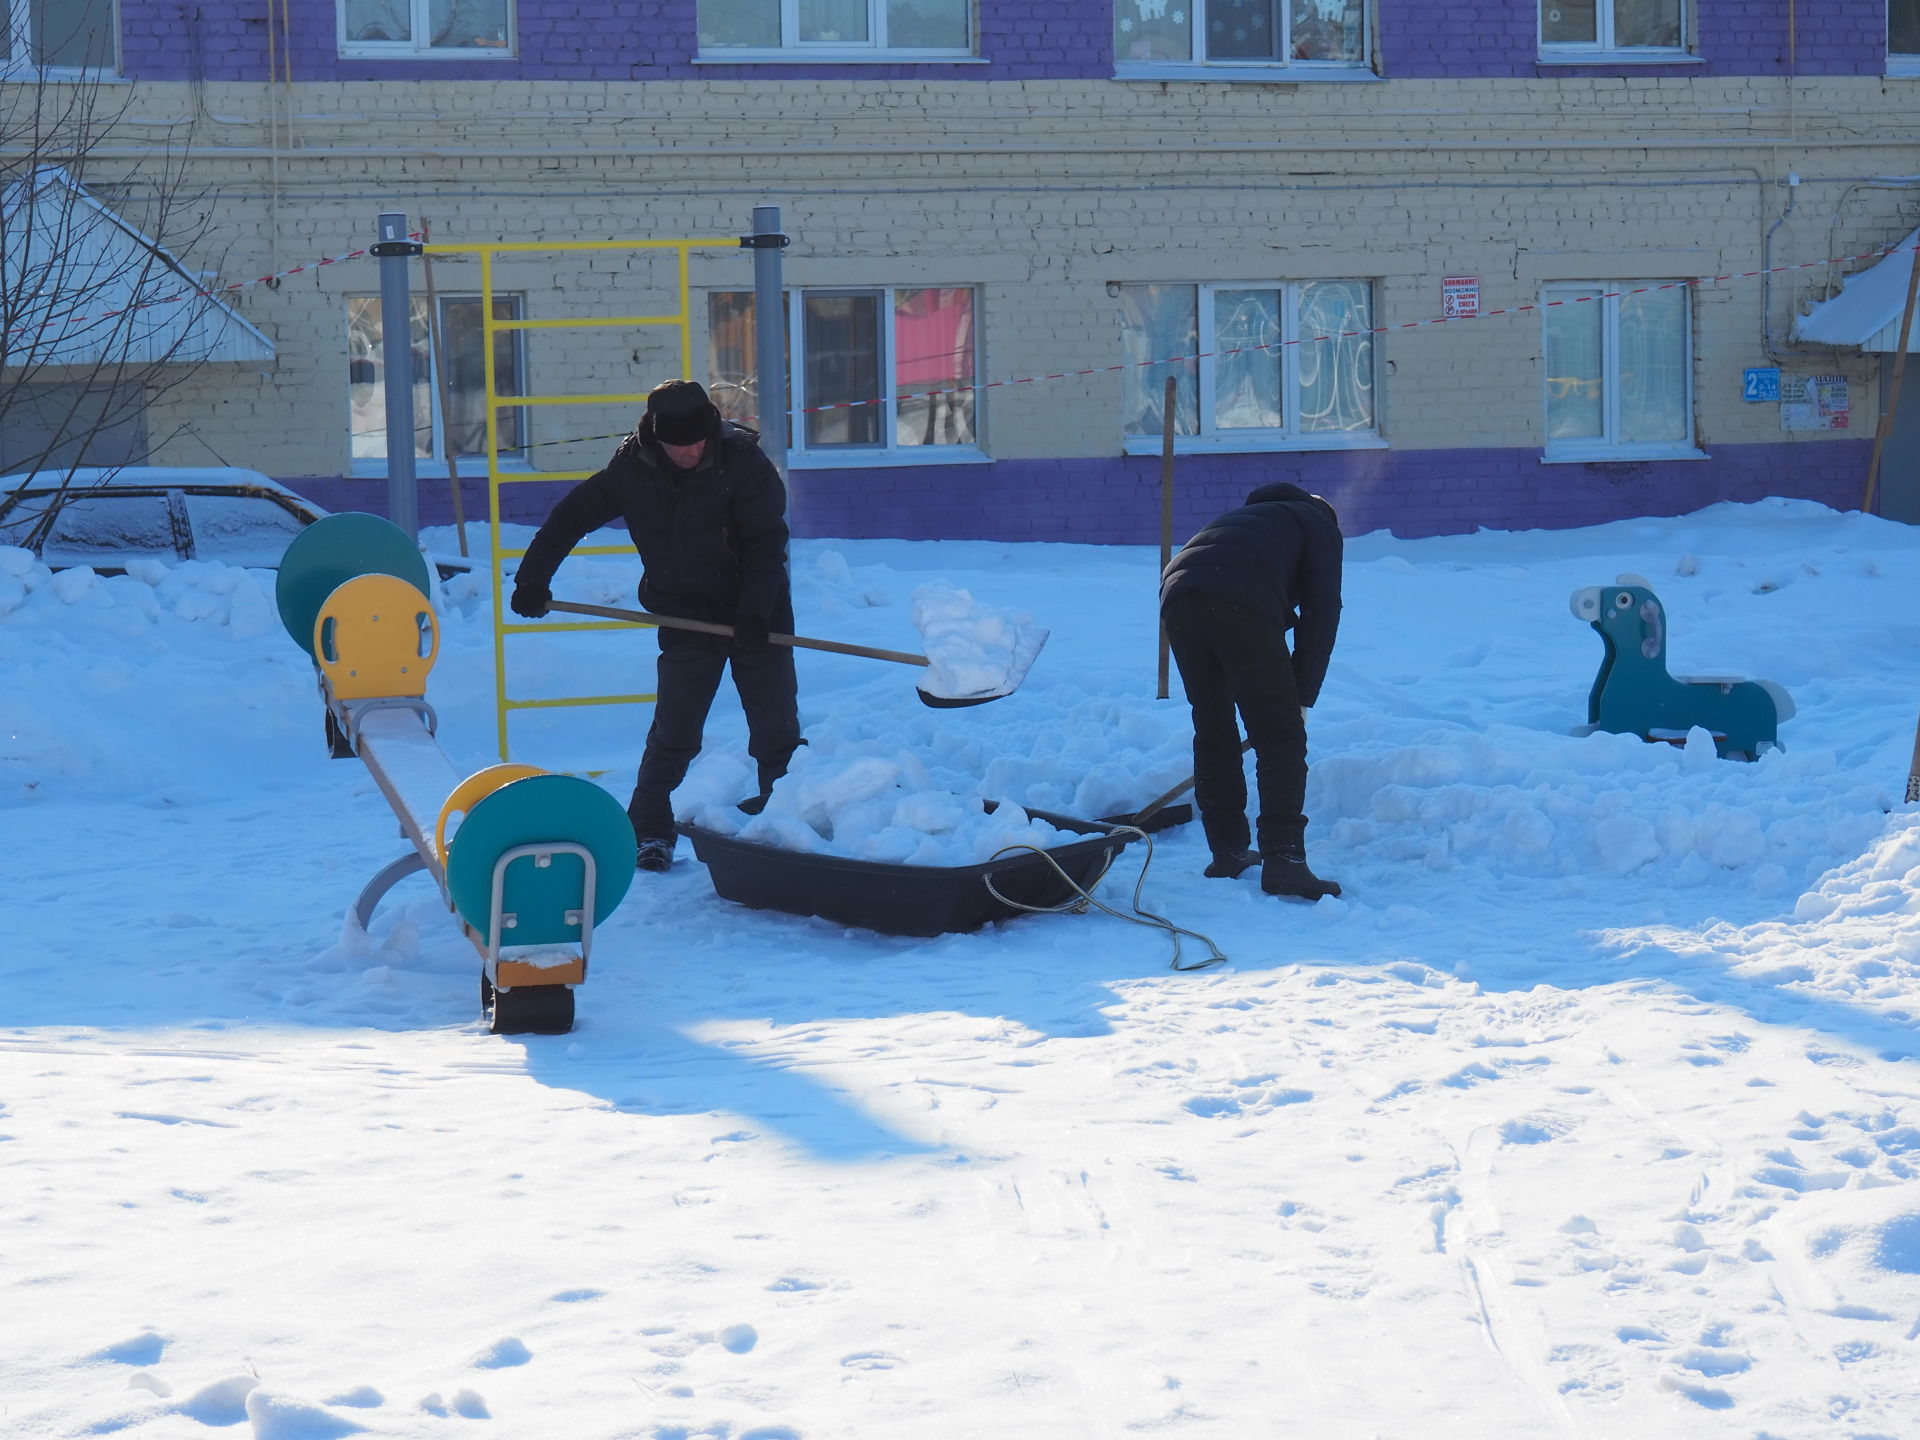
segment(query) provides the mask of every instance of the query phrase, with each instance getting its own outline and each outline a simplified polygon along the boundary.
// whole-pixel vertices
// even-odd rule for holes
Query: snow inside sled
[[[719,897],[754,908],[773,909],[892,934],[922,936],[976,930],[990,922],[1025,913],[1018,906],[1055,906],[1073,898],[1074,892],[1042,855],[1026,849],[989,861],[963,866],[915,866],[793,851],[731,837],[683,821],[677,828],[691,839],[697,857],[707,868]],[[1133,835],[1113,832],[1104,824],[1033,810],[1028,813],[1057,828],[1089,836],[1043,852],[1081,889],[1091,889]]]

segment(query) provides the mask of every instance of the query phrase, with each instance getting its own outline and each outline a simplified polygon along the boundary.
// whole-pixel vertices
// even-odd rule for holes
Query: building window
[[[1889,68],[1904,74],[1920,74],[1920,0],[1888,0],[1888,44]]]
[[[342,56],[377,58],[452,56],[462,58],[507,57],[513,53],[513,0],[339,0],[339,46]]]
[[[947,58],[971,56],[973,42],[971,0],[698,0],[698,41],[703,55],[731,60],[815,58]]]
[[[1687,54],[1685,0],[1540,0],[1540,42],[1542,59],[1575,62],[1610,59],[1670,58]]]
[[[5,44],[0,46],[0,61],[16,65],[31,65],[49,70],[115,72],[118,67],[118,25],[115,0],[0,0],[0,21],[6,22]]]
[[[1600,284],[1553,284],[1543,294],[1546,448],[1547,459],[1672,458],[1694,455],[1691,394],[1690,287],[1683,283],[1631,281]]]
[[[433,359],[425,298],[411,299],[414,452],[417,458],[484,457],[487,449],[485,354],[479,295],[439,295],[442,357],[446,371],[447,404],[443,411]],[[351,454],[355,460],[382,459],[387,456],[387,425],[381,308],[378,297],[350,297],[347,302]],[[521,331],[504,331],[494,336],[495,385],[501,396],[524,395],[525,357]],[[499,451],[503,455],[525,451],[524,409],[505,409],[499,414]],[[494,295],[494,320],[520,320],[524,309],[521,295]]]
[[[1313,66],[1362,67],[1366,61],[1365,0],[1115,0],[1115,57],[1120,73],[1139,66]]]
[[[1162,441],[1166,379],[1176,379],[1175,443],[1182,450],[1317,449],[1379,444],[1375,419],[1371,281],[1354,279],[1258,284],[1132,284],[1120,286],[1125,356],[1124,431],[1130,452],[1152,449]]]
[[[876,458],[936,459],[935,452],[977,447],[975,291],[966,287],[895,288],[799,290],[787,293],[790,406],[797,414],[798,439],[788,441],[793,456],[845,456],[864,452]],[[725,413],[762,429],[769,423],[754,391],[754,309],[752,292],[714,292],[709,301],[710,364],[715,398]]]

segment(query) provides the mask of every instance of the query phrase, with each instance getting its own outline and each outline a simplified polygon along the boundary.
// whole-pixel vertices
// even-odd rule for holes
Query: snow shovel
[[[1039,641],[1012,654],[1005,672],[991,683],[956,694],[939,693],[947,687],[931,690],[922,685],[916,688],[922,703],[933,708],[962,708],[987,703],[1011,694],[1023,681],[1045,639],[1045,631],[1038,631]],[[732,637],[735,629],[730,625],[605,606],[555,600],[549,602],[549,610],[614,619],[728,637]],[[828,640],[773,633],[767,637],[770,643],[875,659],[937,669],[929,656]]]

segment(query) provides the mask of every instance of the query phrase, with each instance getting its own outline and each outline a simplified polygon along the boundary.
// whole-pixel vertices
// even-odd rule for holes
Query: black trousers
[[[1286,633],[1271,620],[1201,593],[1174,596],[1162,607],[1162,617],[1192,711],[1194,730],[1194,796],[1211,851],[1218,852],[1248,848],[1247,792],[1237,711],[1255,752],[1259,808],[1257,835],[1261,852],[1302,849],[1305,824],[1306,735]]]
[[[637,838],[674,836],[671,796],[702,747],[705,721],[724,672],[729,668],[749,727],[749,755],[756,761],[763,792],[783,773],[800,741],[793,649],[786,646],[745,647],[726,637],[664,628],[658,630],[659,650],[655,710],[628,811]]]

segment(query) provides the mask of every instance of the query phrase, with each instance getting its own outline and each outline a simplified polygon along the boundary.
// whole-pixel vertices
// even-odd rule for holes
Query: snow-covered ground
[[[1349,542],[1343,635],[1312,729],[1310,856],[1347,894],[1311,908],[1203,877],[1198,826],[1159,836],[1143,903],[1218,942],[1228,966],[1176,975],[1164,934],[1097,914],[1023,918],[978,934],[909,941],[722,903],[687,850],[667,876],[642,876],[599,938],[571,1036],[492,1038],[477,1021],[476,958],[419,877],[393,892],[364,936],[344,924],[361,883],[405,846],[363,767],[326,760],[309,662],[278,630],[268,574],[190,565],[113,580],[0,574],[0,997],[0,1435],[528,1437],[760,1440],[884,1437],[1803,1437],[1920,1435],[1920,808],[1902,804],[1920,682],[1920,531],[1791,501],[1577,531]],[[973,778],[978,795],[1087,816],[1136,806],[1187,772],[1183,704],[1154,699],[1153,549],[807,541],[793,555],[802,632],[911,650],[910,594],[936,578],[1032,616],[1053,634],[1017,695],[969,710],[923,708],[908,667],[803,652],[802,718],[818,752]],[[1602,647],[1566,599],[1625,570],[1647,575],[1668,606],[1676,671],[1739,671],[1783,683],[1799,705],[1780,752],[1750,766],[1610,735],[1573,738]],[[490,602],[478,581],[448,586],[433,691],[444,745],[463,769],[494,760]],[[628,631],[508,641],[519,695],[647,689],[651,640]],[[606,706],[517,715],[516,758],[596,770],[622,799],[646,713]],[[723,693],[687,804],[750,793],[738,707]],[[632,564],[577,558],[561,571],[562,595],[622,603]],[[1100,892],[1124,910],[1139,846]]]

